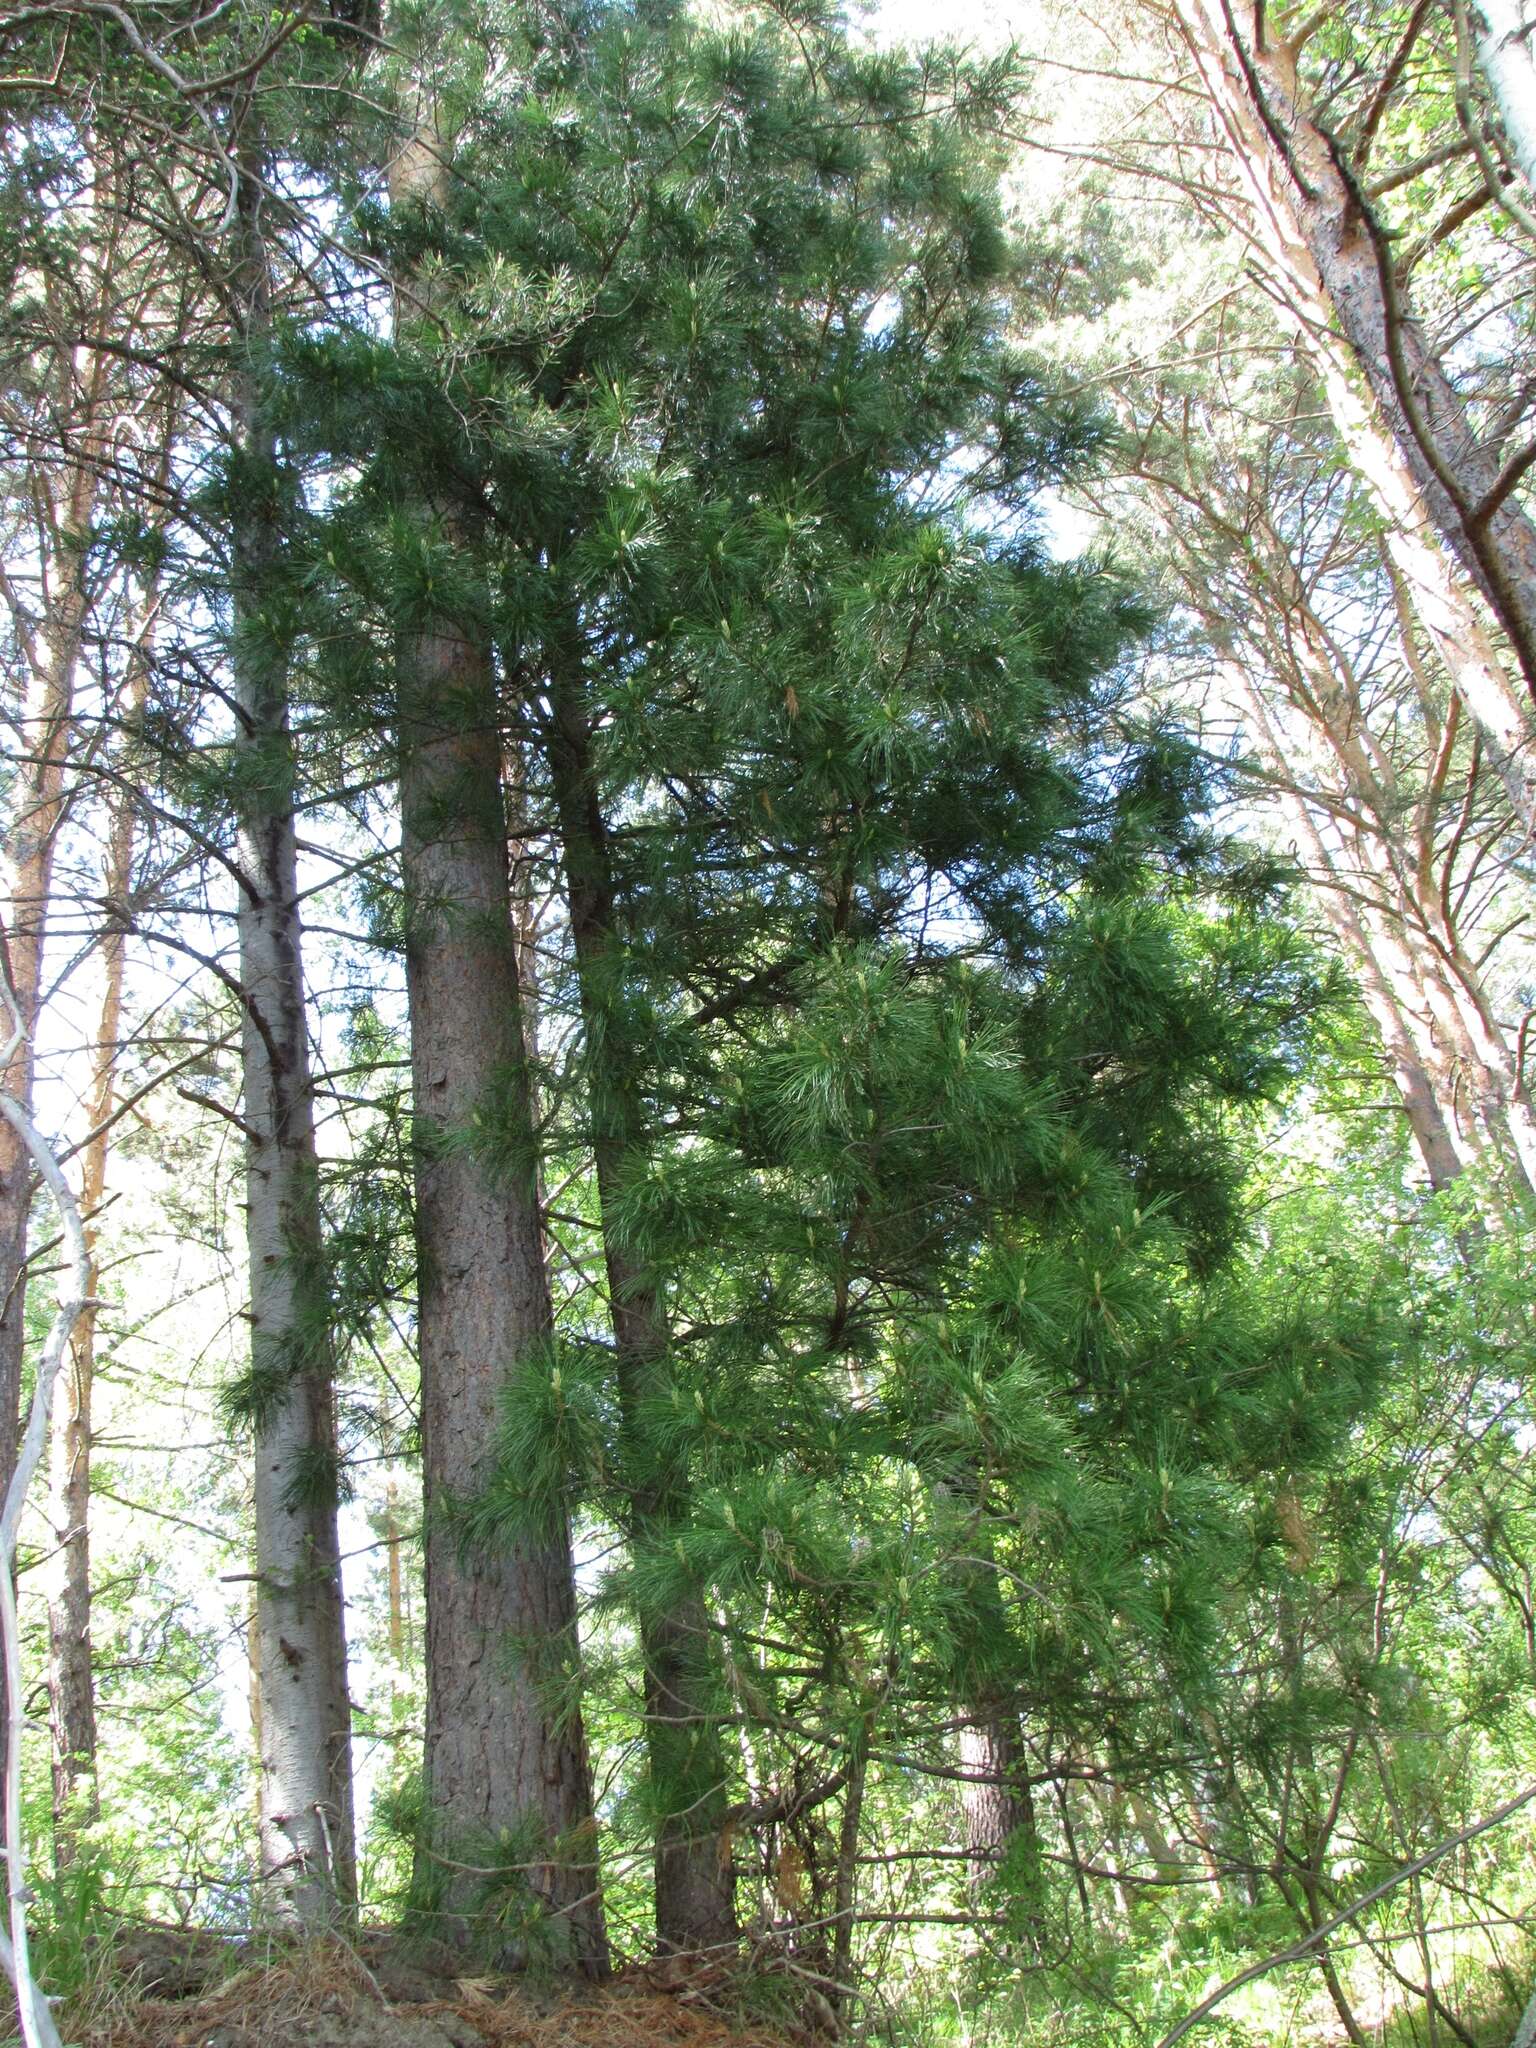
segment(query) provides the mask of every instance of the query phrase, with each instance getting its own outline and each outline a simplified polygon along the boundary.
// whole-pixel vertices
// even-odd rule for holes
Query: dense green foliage
[[[141,837],[129,901],[106,909],[135,947],[120,1098],[161,1075],[223,1122],[165,1109],[115,1145],[133,1214],[107,1226],[111,1340],[95,1474],[97,1696],[132,1741],[102,1740],[100,1813],[71,1814],[28,1754],[30,1814],[58,1843],[42,1964],[60,1990],[116,1913],[261,1922],[235,1768],[243,1684],[216,1640],[245,1626],[247,1448],[297,1368],[243,1356],[236,1191],[217,1149],[245,1139],[232,1052],[247,1004],[228,946],[242,819],[297,812],[320,1108],[325,1320],[299,1349],[336,1359],[337,1429],[299,1476],[342,1507],[365,1838],[360,1907],[497,1958],[568,1959],[536,1873],[570,1844],[444,1838],[421,1779],[416,1177],[403,962],[436,910],[406,890],[397,786],[421,740],[400,649],[450,630],[487,659],[502,786],[474,818],[449,788],[444,823],[506,849],[527,1070],[500,1075],[444,1144],[541,1206],[554,1329],[484,1368],[501,1386],[493,1470],[446,1506],[464,1554],[491,1561],[573,1526],[582,1639],[463,1646],[534,1673],[550,1719],[586,1716],[610,1937],[623,1957],[651,1941],[651,1851],[706,1844],[736,1897],[738,1998],[796,2024],[887,2027],[892,2037],[1150,2043],[1243,1967],[1304,1940],[1292,1968],[1220,2008],[1204,2039],[1269,2042],[1311,1996],[1346,2038],[1480,2039],[1524,2004],[1525,1818],[1439,1851],[1527,1782],[1534,1670],[1521,1195],[1491,1156],[1430,1195],[1383,1106],[1380,1028],[1186,686],[1206,651],[1237,659],[1171,565],[1199,539],[1165,494],[1221,481],[1228,449],[1143,421],[1110,376],[1089,400],[1040,317],[1045,242],[1011,215],[1008,180],[1034,76],[1019,56],[872,47],[824,9],[510,6],[402,8],[381,35],[235,13],[176,27],[174,76],[107,17],[43,8],[5,47],[37,82],[18,94],[0,192],[10,453],[5,542],[23,592],[60,536],[24,524],[35,477],[82,458],[54,394],[77,247],[125,246],[111,308],[138,307],[114,416],[131,451],[93,499],[65,843],[87,940],[102,924],[78,838],[129,787]],[[215,1594],[146,1546],[112,1433],[155,1452],[178,1411],[205,1430],[158,1509],[227,1569]],[[1436,737],[1430,846],[1496,801],[1434,678],[1396,728],[1405,785]],[[1168,541],[1150,571],[1112,541],[1066,559],[1056,518],[1067,493],[1103,507],[1123,472],[1156,485],[1134,513]],[[1333,625],[1379,641],[1394,585],[1371,553],[1328,556]],[[282,676],[288,706],[270,744],[248,745],[227,677],[252,648]],[[1100,224],[1082,298],[1106,324],[1149,274]],[[1275,375],[1289,462],[1317,456],[1307,377]],[[259,323],[228,237],[255,209],[270,240]],[[487,699],[447,688],[428,708],[436,733],[483,739]],[[230,599],[251,518],[273,536],[256,602]],[[1529,873],[1500,818],[1497,903],[1522,915]],[[1274,481],[1275,540],[1306,552],[1306,492]],[[437,172],[407,190],[397,160],[429,131]],[[1209,543],[1212,584],[1247,559],[1226,528]],[[235,1331],[210,1337],[192,1300],[218,1292]],[[145,1273],[161,1238],[180,1247],[173,1288]],[[150,1377],[144,1334],[164,1312],[174,1330]],[[88,64],[104,78],[95,129],[79,96]],[[1370,1919],[1318,1931],[1379,1885]],[[445,1870],[477,1879],[468,1927]],[[6,662],[31,661],[18,597]],[[1222,417],[1189,369],[1180,402]],[[1329,543],[1363,517],[1328,500]]]

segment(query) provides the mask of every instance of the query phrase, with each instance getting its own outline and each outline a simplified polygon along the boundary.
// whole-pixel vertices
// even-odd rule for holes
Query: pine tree
[[[1018,259],[996,208],[997,130],[1017,83],[1009,66],[859,54],[827,20],[719,32],[611,18],[539,24],[518,68],[527,82],[462,128],[428,235],[438,335],[390,354],[360,336],[304,344],[295,357],[319,433],[364,471],[326,540],[332,562],[365,598],[427,575],[484,606],[528,839],[553,834],[570,914],[563,987],[582,1039],[558,1096],[556,1141],[595,1167],[594,1223],[608,1279],[607,1332],[567,1316],[568,1341],[509,1382],[501,1475],[473,1522],[483,1540],[566,1510],[572,1454],[630,1542],[620,1592],[639,1624],[660,1942],[706,1952],[732,1937],[731,1680],[719,1639],[746,1593],[784,1603],[854,1731],[821,1799],[843,1796],[843,1841],[828,1892],[843,1952],[873,1731],[911,1681],[903,1593],[971,1540],[977,1472],[923,1448],[954,1400],[986,1399],[1019,1449],[1036,1379],[941,1334],[993,1232],[1035,1239],[1065,1316],[1090,1344],[1115,1244],[1167,1209],[1143,1256],[1117,1255],[1139,1336],[1105,1382],[1106,1421],[1169,1332],[1167,1295],[1221,1271],[1235,1243],[1233,1114],[1284,1084],[1321,993],[1272,918],[1268,878],[1224,859],[1193,821],[1205,792],[1173,739],[1130,730],[1109,665],[1141,614],[1102,564],[1052,565],[1034,534],[1036,494],[1092,446],[1094,423],[1051,398],[1005,338]],[[1099,1601],[1169,1627],[1148,1602],[1186,1582],[1058,1420],[1049,1477]],[[475,515],[429,563],[402,549],[387,515],[402,477],[448,479]],[[1011,1674],[931,1651],[920,1690],[1003,1710]],[[890,1461],[921,1488],[912,1539],[891,1537]],[[923,1616],[938,1644],[982,1633],[952,1602]],[[500,1139],[527,1142],[516,1104]]]

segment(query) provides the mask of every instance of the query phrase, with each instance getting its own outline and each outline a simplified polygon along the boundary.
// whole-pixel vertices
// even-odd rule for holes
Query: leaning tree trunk
[[[1423,1042],[1422,999],[1383,963],[1380,939],[1367,925],[1365,911],[1324,840],[1304,789],[1292,779],[1293,767],[1260,688],[1244,663],[1224,649],[1221,662],[1235,701],[1244,707],[1266,763],[1277,782],[1282,809],[1296,833],[1324,910],[1357,977],[1362,1000],[1380,1036],[1404,1113],[1433,1189],[1443,1189],[1459,1177],[1465,1163],[1448,1114],[1450,1089],[1443,1079],[1444,1065]],[[1206,623],[1218,640],[1223,630],[1218,613],[1208,614]]]
[[[1514,649],[1529,691],[1536,695],[1536,524],[1515,497],[1503,450],[1479,438],[1443,364],[1400,299],[1392,252],[1345,149],[1301,105],[1294,50],[1251,2],[1235,12],[1221,0],[1178,0],[1180,19],[1208,92],[1229,129],[1264,241],[1300,294],[1299,311],[1320,338],[1336,326],[1439,535],[1483,594]]]
[[[1282,40],[1244,36],[1218,0],[1175,0],[1179,24],[1228,141],[1250,211],[1251,241],[1278,278],[1279,297],[1307,351],[1317,362],[1340,438],[1384,518],[1384,542],[1424,628],[1485,741],[1523,827],[1536,825],[1536,769],[1532,762],[1532,694],[1536,694],[1536,525],[1501,483],[1503,453],[1477,440],[1460,400],[1419,329],[1400,306],[1383,243],[1341,150],[1297,108],[1294,57]],[[1523,677],[1524,690],[1512,684],[1478,614],[1475,587],[1506,632]]]
[[[282,564],[276,443],[264,412],[261,353],[269,334],[269,257],[261,229],[259,181],[247,175],[239,194],[235,329],[248,354],[235,392],[235,430],[244,470],[231,524],[238,900],[251,1347],[247,1408],[253,1425],[256,1556],[256,1646],[261,1704],[259,1773],[260,1865],[269,1904],[278,1917],[311,1928],[349,1918],[356,1898],[350,1719],[337,1511],[338,1480],[331,1340],[298,905],[294,754],[288,726],[288,648],[273,623]]]
[[[675,1451],[654,1443],[648,1418],[672,1392],[669,1325],[658,1281],[629,1242],[621,1222],[623,1181],[648,1143],[644,1115],[620,1027],[622,944],[607,828],[593,771],[590,724],[577,680],[567,675],[553,685],[549,756],[564,858],[585,1045],[586,1073],[625,1451],[632,1483],[632,1543],[669,1556],[686,1524],[688,1472]],[[663,1814],[655,1852],[655,1919],[658,1947],[672,1953],[729,1948],[737,1938],[732,1860],[727,1819],[728,1777],[721,1735],[721,1679],[702,1591],[693,1589],[667,1602],[640,1601],[638,1617],[644,1672],[647,1758],[653,1796]]]
[[[1523,1197],[1530,1192],[1536,1149],[1531,1106],[1514,1058],[1446,907],[1452,898],[1436,873],[1435,819],[1421,801],[1410,804],[1367,720],[1358,682],[1312,605],[1283,539],[1249,511],[1224,523],[1249,535],[1238,613],[1251,619],[1245,633],[1301,721],[1284,731],[1231,626],[1233,600],[1214,589],[1194,543],[1183,537],[1170,496],[1153,486],[1170,531],[1181,543],[1180,579],[1215,648],[1234,703],[1242,708],[1307,853],[1327,911],[1360,977],[1361,991],[1389,1053],[1405,1111],[1434,1186],[1445,1186],[1460,1173],[1467,1147],[1453,1128],[1457,1104],[1469,1101],[1490,1151]],[[1297,765],[1297,751],[1316,776],[1317,799],[1345,858],[1326,842]],[[1454,722],[1440,739],[1447,765]]]
[[[598,1835],[578,1687],[580,1655],[570,1526],[564,1513],[489,1550],[468,1546],[454,1523],[454,1507],[490,1480],[500,1392],[524,1362],[547,1348],[552,1332],[504,800],[498,694],[489,645],[479,630],[442,616],[401,632],[397,647],[397,730],[411,1047],[426,1574],[425,1783],[431,1822],[421,1846],[423,1890],[442,1900],[449,1930],[468,1935],[477,1885],[448,1863],[476,1864],[504,1831],[535,1830],[542,1841],[538,1890],[567,1932],[571,1961],[589,1976],[606,1974],[608,1954],[598,1875]],[[392,204],[439,210],[447,197],[449,149],[424,91],[416,131],[391,164]],[[457,508],[412,507],[424,525],[436,518],[461,549],[472,541]]]

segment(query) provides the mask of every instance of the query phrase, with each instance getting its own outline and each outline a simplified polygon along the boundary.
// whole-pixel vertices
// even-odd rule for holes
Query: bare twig
[[[1532,1784],[1477,1822],[1447,1838],[1426,1853],[1405,1866],[1297,1942],[1242,1970],[1216,1989],[1160,2039],[1155,2048],[1172,2048],[1232,1995],[1236,1990],[1281,1966],[1311,1954],[1338,1928],[1349,1923],[1370,1905],[1467,1842],[1498,1826],[1536,1798],[1536,1784]]]

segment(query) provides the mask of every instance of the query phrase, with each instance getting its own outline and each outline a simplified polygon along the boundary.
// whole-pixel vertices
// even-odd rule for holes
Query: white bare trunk
[[[1473,12],[1479,61],[1496,103],[1509,145],[1528,187],[1536,193],[1536,53],[1533,49],[1536,18],[1520,0],[1475,0]]]
[[[237,712],[238,902],[251,1341],[250,1411],[253,1423],[257,1590],[256,1634],[261,1702],[259,1776],[261,1869],[270,1911],[302,1926],[328,1926],[349,1915],[355,1892],[350,1720],[339,1548],[332,1362],[301,948],[293,792],[294,760],[287,719],[287,650],[270,625],[271,580],[281,567],[273,507],[262,487],[276,458],[253,368],[246,369],[236,394],[236,428],[249,471],[231,539],[234,612],[232,679]],[[265,336],[268,278],[254,179],[242,187],[241,330],[247,347]]]

